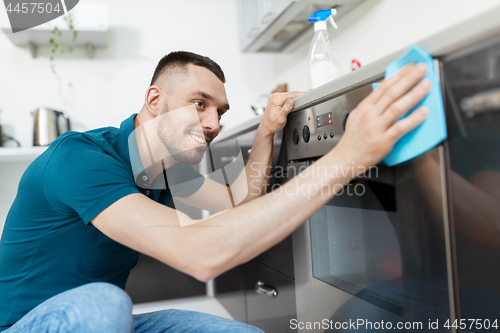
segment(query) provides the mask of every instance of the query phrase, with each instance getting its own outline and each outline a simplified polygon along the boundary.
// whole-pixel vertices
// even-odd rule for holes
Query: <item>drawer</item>
[[[267,267],[256,261],[249,262],[249,269],[245,275],[245,288],[247,308],[247,322],[262,329],[267,332],[294,332],[290,328],[290,320],[296,318],[296,304],[294,280],[285,275]],[[265,289],[270,290],[274,290],[278,293],[276,297],[260,294],[255,290],[259,283],[261,292]]]

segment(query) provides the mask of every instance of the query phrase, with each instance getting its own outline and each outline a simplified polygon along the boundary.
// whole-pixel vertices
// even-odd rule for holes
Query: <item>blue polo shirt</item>
[[[172,196],[168,187],[163,190],[147,189],[148,181],[136,184],[131,163],[129,149],[129,137],[134,129],[135,114],[123,122],[119,129],[112,127],[102,128],[82,133],[70,132],[63,134],[27,168],[20,182],[17,195],[7,217],[0,243],[0,331],[5,330],[40,303],[64,291],[92,282],[108,282],[124,288],[130,271],[137,262],[139,253],[110,239],[93,226],[90,221],[110,205],[129,194],[141,193],[167,206]],[[181,166],[174,173],[179,183],[196,179],[190,189],[184,192],[184,197],[192,194],[203,184],[203,178],[191,167]],[[149,181],[147,173],[143,172],[137,178]],[[138,156],[137,147],[130,146],[134,156]]]

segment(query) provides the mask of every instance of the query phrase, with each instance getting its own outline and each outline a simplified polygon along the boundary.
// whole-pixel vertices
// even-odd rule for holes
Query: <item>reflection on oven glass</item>
[[[395,210],[394,186],[361,181],[351,185],[358,186],[357,194],[346,187],[344,193],[334,198],[315,215],[310,224],[312,241],[313,276],[318,279],[397,315],[403,315],[401,252],[397,232],[397,214]],[[359,186],[363,186],[363,191],[359,190]]]
[[[455,241],[460,305],[460,311],[463,318],[470,318],[479,314],[483,320],[487,319],[492,322],[497,319],[500,306],[500,223],[500,58],[500,40],[484,48],[445,62],[443,66],[445,75],[446,99],[450,168],[449,179],[451,194],[451,208],[453,215],[453,226],[456,237]],[[426,165],[428,170],[432,170],[434,160],[429,160]]]

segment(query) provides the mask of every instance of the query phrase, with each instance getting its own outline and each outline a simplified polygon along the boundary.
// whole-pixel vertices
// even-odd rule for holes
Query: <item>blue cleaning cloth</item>
[[[389,78],[406,65],[410,63],[425,63],[427,66],[427,72],[424,79],[429,79],[432,84],[431,92],[417,105],[401,118],[405,117],[415,110],[423,106],[427,106],[429,110],[428,116],[422,124],[402,137],[395,145],[390,153],[385,158],[381,163],[389,166],[393,166],[409,160],[431,149],[444,140],[447,136],[445,117],[442,97],[440,84],[436,74],[432,57],[416,45],[413,45],[404,56],[389,64],[386,68],[385,79]],[[379,84],[374,84],[373,88],[375,89]]]

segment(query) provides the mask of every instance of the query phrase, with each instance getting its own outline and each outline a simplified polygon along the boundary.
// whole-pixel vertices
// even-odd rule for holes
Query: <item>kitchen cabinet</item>
[[[141,253],[137,263],[131,271],[127,281],[125,290],[134,304],[138,304],[190,297],[201,296],[206,295],[206,284],[159,261]]]
[[[258,327],[267,332],[293,332],[290,328],[290,320],[296,318],[292,237],[290,236],[249,262],[239,266],[217,277],[214,282],[215,295],[218,300],[235,319]],[[241,152],[245,165],[248,160],[256,131],[250,131],[242,133],[236,133],[235,137],[211,145],[211,152],[214,170],[222,169]],[[275,152],[268,191],[277,188],[287,181],[286,168],[287,159],[286,154],[286,147],[282,140],[284,132],[276,133],[274,140]]]
[[[335,19],[339,19],[349,11],[364,0],[238,0],[238,9],[240,44],[242,52],[288,52],[293,50],[305,42],[311,40],[313,35],[313,23],[308,21],[309,16],[316,10],[334,8],[338,11]]]
[[[296,317],[296,306],[293,273],[293,257],[292,240],[291,236],[248,263],[241,265],[222,274],[214,280],[215,296],[231,315],[236,320],[247,323],[260,328],[267,332],[296,332],[290,329],[290,320]],[[275,290],[277,295],[272,295]]]
[[[245,286],[245,282],[244,278],[248,265],[240,265],[218,276],[214,281],[214,289],[215,295],[218,300],[225,308],[235,320],[242,322],[246,322],[246,309]]]
[[[296,318],[295,297],[295,287],[293,279],[254,260],[248,264],[248,272],[245,276],[245,291],[247,310],[247,322],[250,324],[260,328],[266,332],[296,332],[290,329],[290,320]]]

